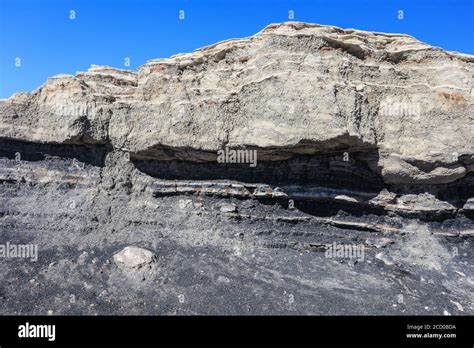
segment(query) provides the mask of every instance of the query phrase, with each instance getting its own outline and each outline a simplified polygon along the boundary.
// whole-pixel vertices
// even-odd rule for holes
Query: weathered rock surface
[[[375,33],[293,22],[271,25],[250,38],[226,41],[186,54],[150,61],[136,72],[96,66],[75,75],[57,75],[31,93],[20,93],[0,102],[0,243],[33,243],[39,246],[38,262],[0,259],[0,314],[43,314],[50,310],[62,314],[438,314],[473,314],[474,148],[474,57],[432,47],[406,35]],[[257,150],[258,165],[218,163],[217,151],[224,147]],[[325,257],[325,253],[332,244],[360,246],[366,255],[361,259]]]
[[[286,23],[269,26],[251,38],[226,41],[186,54],[150,61],[135,72],[96,66],[74,76],[58,74],[32,93],[18,94],[0,104],[0,138],[46,143],[107,143],[138,158],[164,159],[177,158],[193,161],[215,161],[216,151],[224,145],[257,147],[261,159],[277,160],[295,155],[339,151],[376,151],[379,158],[371,167],[377,167],[386,183],[450,183],[473,171],[474,57],[450,52],[424,44],[409,36],[368,32],[302,23]]]
[[[154,260],[154,253],[146,249],[134,246],[127,246],[119,252],[113,256],[113,259],[119,268],[125,269],[136,268],[140,268],[147,265],[151,264]]]

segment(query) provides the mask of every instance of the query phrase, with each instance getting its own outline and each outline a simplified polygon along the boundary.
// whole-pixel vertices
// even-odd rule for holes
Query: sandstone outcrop
[[[250,38],[225,41],[190,53],[149,61],[136,72],[96,66],[75,76],[57,75],[33,92],[16,94],[0,103],[0,138],[33,142],[63,144],[110,144],[113,148],[129,152],[132,158],[149,159],[182,159],[190,161],[216,161],[216,151],[224,146],[257,148],[260,159],[273,161],[290,158],[298,154],[314,154],[341,151],[374,151],[379,159],[370,163],[386,183],[445,184],[461,179],[473,171],[474,97],[474,57],[445,51],[425,44],[407,35],[375,33],[302,23],[289,22],[269,26]]]

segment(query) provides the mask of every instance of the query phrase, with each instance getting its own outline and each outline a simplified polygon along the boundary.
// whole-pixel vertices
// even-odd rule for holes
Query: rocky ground
[[[473,300],[474,272],[472,239],[473,221],[461,215],[430,222],[371,210],[355,212],[330,200],[310,201],[296,200],[293,205],[288,199],[225,197],[206,193],[157,195],[117,175],[110,182],[105,171],[97,183],[85,186],[61,183],[33,184],[5,181],[1,186],[0,226],[2,240],[14,244],[38,244],[38,259],[35,263],[28,259],[3,259],[0,273],[3,280],[0,290],[0,311],[4,314],[348,314],[470,314],[474,313]],[[335,244],[364,248],[341,257],[326,251]],[[120,258],[120,252],[128,246],[136,246],[150,252],[133,249]],[[51,169],[52,164],[40,161],[36,165]],[[80,170],[69,161],[71,174]]]

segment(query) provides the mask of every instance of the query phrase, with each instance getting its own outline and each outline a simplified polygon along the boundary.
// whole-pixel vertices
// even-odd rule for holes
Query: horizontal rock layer
[[[376,33],[303,23],[290,22],[269,26],[252,37],[225,41],[185,54],[149,61],[135,72],[94,65],[87,71],[71,75],[57,75],[31,93],[18,93],[0,103],[0,182],[80,187],[98,186],[106,190],[118,187],[131,191],[146,191],[156,196],[198,194],[281,200],[298,200],[300,208],[312,214],[323,214],[323,206],[312,207],[314,201],[332,202],[326,213],[343,206],[356,211],[393,212],[421,217],[472,216],[474,191],[473,107],[474,57],[429,46],[407,35]],[[218,151],[224,148],[256,151],[254,165],[217,162]]]
[[[149,61],[136,72],[96,66],[74,76],[62,74],[49,79],[46,83],[31,93],[20,93],[0,102],[0,138],[42,143],[69,144],[106,144],[129,153],[134,158],[158,160],[183,159],[190,161],[216,161],[216,151],[224,146],[253,148],[258,150],[260,159],[275,161],[303,154],[309,155],[338,151],[375,151],[378,157],[372,168],[388,184],[446,184],[464,177],[473,170],[474,56],[448,52],[425,44],[407,35],[375,33],[311,24],[290,22],[269,26],[252,37],[221,42],[186,54]]]

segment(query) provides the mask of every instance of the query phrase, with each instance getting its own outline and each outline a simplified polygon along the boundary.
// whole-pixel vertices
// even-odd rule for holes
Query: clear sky
[[[113,66],[119,68],[135,69],[150,59],[167,57],[177,53],[188,52],[200,47],[227,39],[252,35],[270,23],[288,21],[290,10],[294,11],[294,20],[374,31],[404,33],[412,35],[422,41],[448,50],[474,54],[474,0],[254,0],[42,0],[0,0],[0,98],[5,98],[16,92],[31,91],[46,81],[48,77],[61,73],[73,74],[77,71],[85,71],[92,64]],[[180,10],[184,10],[184,19],[179,18]],[[130,61],[130,67],[124,66],[127,57]],[[399,19],[399,10],[403,10],[403,19]],[[71,11],[75,11],[75,19],[71,19]]]

